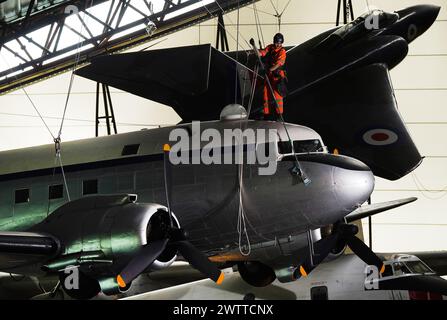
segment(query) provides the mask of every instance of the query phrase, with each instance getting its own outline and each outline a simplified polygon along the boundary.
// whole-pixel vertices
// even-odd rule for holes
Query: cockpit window
[[[410,274],[412,273],[403,263],[399,262],[395,262],[394,264],[393,262],[393,267],[395,275],[404,274]]]
[[[336,35],[343,39],[344,38],[353,32],[361,32],[365,29],[363,28],[359,28],[357,27],[365,24],[365,20],[370,16],[379,16],[384,14],[385,13],[381,10],[374,10],[365,13],[358,17],[353,21],[341,27],[337,30],[335,32]]]
[[[302,153],[319,152],[323,151],[323,149],[320,140],[316,139],[311,139],[313,140],[297,140],[293,141],[293,145],[295,153]],[[292,150],[291,145],[289,141],[282,141],[278,142],[278,150],[280,154],[291,154]]]
[[[434,273],[430,268],[426,266],[423,262],[419,261],[406,261],[405,263],[410,270],[414,273],[421,274],[430,273]]]

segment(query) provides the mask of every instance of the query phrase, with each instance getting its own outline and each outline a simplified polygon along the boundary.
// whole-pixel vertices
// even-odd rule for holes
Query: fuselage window
[[[328,290],[326,286],[318,286],[311,288],[311,300],[328,300]]]
[[[98,180],[96,179],[92,180],[84,180],[83,183],[83,195],[96,194],[98,193]]]
[[[15,204],[24,203],[26,203],[30,201],[30,190],[28,189],[20,189],[15,191]]]
[[[63,185],[61,184],[57,185],[53,185],[49,186],[49,198],[50,200],[54,199],[58,199],[63,198]]]
[[[312,139],[310,140],[297,140],[293,141],[293,145],[295,153],[300,153],[321,152],[322,150],[322,146],[320,140],[316,139]],[[279,141],[278,144],[279,153],[282,154],[288,154],[292,153],[292,149],[291,146],[290,141]]]
[[[137,154],[140,146],[140,144],[131,144],[133,145],[128,145],[124,146],[123,150],[122,151],[122,156],[133,155]]]

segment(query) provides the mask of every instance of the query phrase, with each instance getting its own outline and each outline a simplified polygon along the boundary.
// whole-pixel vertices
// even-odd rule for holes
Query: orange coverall
[[[277,114],[283,114],[283,98],[278,90],[278,85],[285,76],[285,72],[280,68],[285,64],[286,58],[286,50],[282,47],[276,48],[274,44],[270,44],[264,49],[259,50],[259,53],[262,57],[266,57],[267,61],[265,62],[266,74],[272,86],[274,97],[272,97],[271,91],[266,80],[264,81],[263,94],[263,111],[264,115],[269,115],[271,108],[275,108]],[[272,72],[270,69],[278,65],[278,69]]]

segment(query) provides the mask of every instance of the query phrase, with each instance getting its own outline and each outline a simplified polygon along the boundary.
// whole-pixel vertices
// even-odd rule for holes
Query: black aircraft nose
[[[409,43],[421,35],[430,28],[438,16],[440,11],[441,7],[433,5],[418,5],[397,11],[396,12],[400,18],[397,22],[388,28],[385,34],[389,34],[398,35],[406,39]]]

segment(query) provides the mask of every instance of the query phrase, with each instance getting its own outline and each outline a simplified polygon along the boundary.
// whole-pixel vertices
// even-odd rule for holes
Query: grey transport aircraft
[[[358,208],[370,197],[374,187],[374,175],[365,164],[353,158],[328,153],[320,136],[312,129],[298,125],[234,118],[233,110],[241,113],[242,107],[233,105],[224,109],[222,120],[201,123],[200,127],[188,124],[64,143],[62,151],[64,167],[55,167],[55,145],[50,145],[0,152],[0,191],[3,197],[0,239],[0,271],[30,276],[59,275],[62,286],[69,295],[75,298],[91,298],[99,293],[112,294],[127,290],[138,274],[167,267],[180,255],[194,267],[216,282],[221,283],[224,276],[217,267],[237,265],[243,279],[254,286],[266,286],[277,278],[283,281],[292,281],[311,272],[322,260],[338,257],[348,246],[367,263],[381,270],[385,264],[355,235],[358,230],[353,221],[414,201],[414,198]],[[163,149],[173,129],[182,128],[188,138],[187,159],[194,157],[193,140],[211,128],[222,134],[228,129],[275,130],[276,136],[248,136],[242,144],[235,139],[225,140],[221,146],[212,145],[214,155],[231,152],[239,145],[246,154],[250,150],[267,149],[274,159],[276,170],[273,175],[260,175],[258,169],[269,164],[170,164],[169,151]],[[67,280],[73,267],[78,271],[79,286],[67,287]],[[312,181],[307,185],[297,179],[294,169],[298,165]],[[209,142],[201,141],[197,150],[210,152]],[[245,234],[240,224],[243,217],[246,223]],[[293,141],[294,154],[288,141]]]

